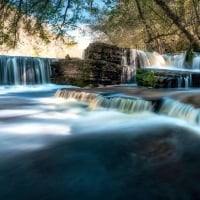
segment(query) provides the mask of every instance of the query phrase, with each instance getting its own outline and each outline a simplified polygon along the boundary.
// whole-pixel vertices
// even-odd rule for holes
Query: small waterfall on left
[[[50,83],[50,78],[51,72],[50,63],[51,59],[45,58],[30,57],[12,56],[0,56],[0,85],[22,85],[41,84]]]

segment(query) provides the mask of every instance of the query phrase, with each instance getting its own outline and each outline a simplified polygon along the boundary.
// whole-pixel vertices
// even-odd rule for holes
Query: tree
[[[91,22],[94,18],[98,18],[99,13],[106,8],[105,5],[110,5],[115,1],[111,0],[103,0],[101,1],[93,0],[35,0],[0,0],[0,44],[5,44],[8,46],[13,47],[17,44],[18,38],[19,28],[23,29],[29,34],[33,35],[37,35],[43,39],[47,42],[50,38],[48,34],[49,30],[50,30],[58,36],[56,37],[62,37],[68,35],[68,31],[77,28],[79,23],[86,23]]]
[[[200,0],[194,0],[112,0],[39,0],[0,0],[0,44],[5,44],[12,47],[17,44],[18,38],[19,28],[23,28],[29,35],[36,35],[47,42],[52,38],[49,35],[49,29],[58,37],[62,37],[68,35],[68,31],[77,28],[78,24],[83,23],[91,24],[94,29],[102,31],[107,35],[111,42],[120,46],[125,47],[140,48],[150,50],[155,50],[162,53],[174,51],[182,51],[192,47],[196,50],[200,50]]]
[[[164,12],[168,18],[172,20],[172,21],[178,28],[186,37],[190,43],[193,48],[198,50],[199,52],[200,50],[200,40],[198,27],[195,34],[192,29],[187,29],[187,25],[184,20],[183,20],[175,13],[173,11],[165,2],[166,1],[160,0],[154,0],[154,1]],[[197,6],[199,6],[197,1],[193,0],[192,1],[194,6],[193,9],[194,10],[196,15],[195,17],[195,21],[197,21],[197,24],[200,25],[199,20],[200,15],[198,11],[198,7],[194,7]],[[191,7],[190,9],[192,9]],[[196,23],[195,24],[196,26]]]
[[[103,21],[100,28],[107,34],[114,43],[122,46],[131,47],[137,48],[138,46],[148,50],[154,50],[158,51],[162,53],[174,51],[182,51],[193,47],[194,49],[199,51],[200,43],[200,0],[171,0],[167,1],[161,0],[121,0],[113,10],[110,13],[109,11],[107,20]]]

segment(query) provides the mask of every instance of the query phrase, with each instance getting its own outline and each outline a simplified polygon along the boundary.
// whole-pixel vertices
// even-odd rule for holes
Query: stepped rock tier
[[[159,88],[180,88],[199,87],[200,85],[200,72],[196,71],[191,71],[187,70],[183,71],[179,70],[162,69],[150,68],[144,68],[142,69],[137,71],[137,82],[138,86],[145,86],[149,87],[154,86],[152,87]],[[148,76],[152,75],[151,80],[149,80],[148,80],[147,76]],[[153,86],[151,82],[151,81],[153,82]]]
[[[97,43],[92,43],[85,49],[84,54],[84,58],[86,59],[99,60],[103,60],[109,62],[115,63],[121,65],[122,51],[122,49],[114,45],[107,44],[103,43],[95,42]]]
[[[91,44],[84,50],[84,58],[83,60],[71,58],[67,55],[65,59],[61,59],[52,63],[53,72],[52,77],[52,83],[69,84],[80,86],[90,86],[92,87],[110,85],[124,83],[135,83],[136,80],[138,86],[142,86],[162,88],[177,88],[200,87],[200,54],[194,52],[191,60],[187,60],[187,53],[161,55],[155,52],[147,52],[140,50],[125,48],[120,48],[114,45],[97,42]],[[153,74],[148,74],[150,68]],[[137,71],[140,77],[136,75]],[[141,71],[137,69],[145,69]]]
[[[83,87],[84,86],[93,86],[91,87],[106,85],[120,84],[121,80],[122,66],[115,63],[109,62],[102,60],[98,60],[86,59],[88,60],[70,59],[71,60],[61,59],[63,60],[56,61],[51,64],[53,73],[52,80],[53,83],[64,84],[70,84]]]
[[[67,89],[60,89],[55,93],[55,97],[67,99],[73,99],[80,102],[87,103],[88,109],[93,110],[100,107],[110,109],[114,109],[124,113],[135,113],[150,112],[157,113],[161,115],[169,116],[178,118],[199,126],[200,124],[200,104],[199,100],[200,98],[199,91],[194,90],[191,94],[186,90],[177,89],[173,91],[169,91],[165,90],[158,91],[157,89],[142,88],[138,88],[124,87],[114,86],[116,87],[111,87],[88,89],[75,88]]]

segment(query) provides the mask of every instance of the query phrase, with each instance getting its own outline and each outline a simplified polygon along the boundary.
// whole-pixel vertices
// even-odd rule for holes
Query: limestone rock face
[[[52,77],[51,82],[59,84],[69,84],[82,87],[87,86],[93,87],[109,85],[117,84],[121,84],[121,76],[122,72],[121,59],[121,49],[113,45],[102,43],[91,43],[85,50],[85,55],[83,60],[71,58],[61,59],[57,61],[52,62],[51,67],[52,65]]]
[[[84,54],[85,59],[100,60],[102,60],[118,64],[121,64],[122,50],[122,49],[114,45],[106,44],[107,43],[94,42],[96,43],[91,43],[85,50]]]
[[[71,59],[69,60],[64,59],[56,61],[55,61],[51,64],[52,68],[52,81],[53,83],[62,84],[69,84],[81,87],[87,86],[94,87],[115,84],[119,84],[121,81],[121,75],[122,69],[121,65],[119,65],[115,63],[109,62],[102,60],[98,60],[84,59],[86,60]]]
[[[136,74],[137,83],[139,86],[143,86],[159,88],[182,88],[195,87],[199,87],[200,81],[200,73],[197,72],[185,71],[168,70],[164,69],[152,69],[145,68],[137,70],[137,76]]]

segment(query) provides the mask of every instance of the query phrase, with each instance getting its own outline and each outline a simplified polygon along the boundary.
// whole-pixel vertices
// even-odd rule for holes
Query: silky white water
[[[148,103],[138,98],[127,99],[121,94],[113,95],[113,100],[109,95],[101,94],[105,99],[101,99],[101,101],[91,108],[88,99],[92,101],[99,97],[85,93],[76,93],[77,88],[72,89],[72,86],[41,85],[40,86],[18,87],[9,87],[1,88],[0,103],[0,199],[13,200],[33,200],[37,199],[42,200],[46,199],[51,200],[63,199],[78,200],[84,199],[91,200],[110,200],[123,199],[130,200],[134,199],[138,200],[143,199],[153,200],[158,199],[184,199],[185,195],[189,199],[193,199],[193,190],[198,196],[199,188],[199,170],[200,164],[199,160],[200,130],[199,126],[187,121],[187,117],[182,119],[178,119],[176,113],[170,117],[166,116],[169,108],[165,108],[158,114],[154,113]],[[71,88],[71,93],[65,93],[68,98],[55,97],[56,90],[65,87]],[[190,185],[183,190],[186,181]],[[132,112],[126,111],[130,104]],[[133,101],[138,105],[135,110]],[[102,106],[102,100],[106,102]],[[106,96],[111,99],[106,100]]]
[[[89,103],[72,99],[74,98],[65,99],[54,97],[56,90],[63,87],[73,87],[71,86],[57,86],[49,84],[49,85],[22,87],[9,87],[1,88],[0,105],[0,157],[2,158],[11,156],[17,154],[35,150],[56,142],[58,140],[66,140],[67,136],[89,133],[94,134],[107,132],[131,130],[136,127],[140,129],[145,129],[150,127],[154,127],[158,125],[174,125],[186,127],[194,130],[198,132],[198,128],[188,125],[186,121],[182,121],[178,119],[158,115],[152,112],[148,105],[147,107],[139,105],[142,109],[138,112],[129,112],[126,106],[127,113],[120,112],[114,105],[110,109],[96,106],[91,109]]]

